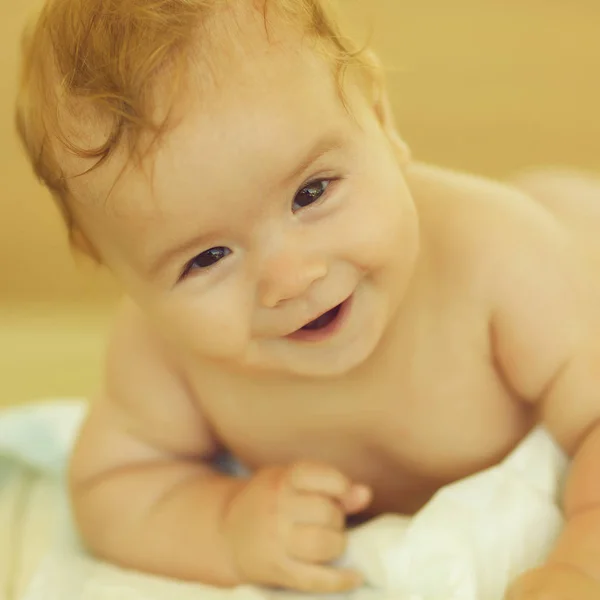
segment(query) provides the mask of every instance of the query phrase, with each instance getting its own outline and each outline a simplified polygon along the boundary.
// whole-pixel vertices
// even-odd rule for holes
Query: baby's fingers
[[[327,566],[313,565],[297,562],[293,562],[285,576],[285,581],[282,581],[278,584],[301,592],[320,594],[329,594],[345,592],[354,590],[362,585],[364,581],[362,575],[355,571],[347,569],[339,569]]]
[[[297,525],[292,528],[288,541],[287,548],[288,554],[293,558],[305,562],[323,564],[329,563],[341,557],[345,551],[347,542],[346,536],[343,532],[312,525]]]
[[[368,506],[371,499],[371,493],[368,487],[354,483],[336,468],[316,463],[303,462],[295,465],[289,473],[289,480],[292,487],[301,492],[324,495],[338,500],[348,513],[359,512]]]
[[[343,531],[346,526],[346,515],[344,510],[340,503],[333,499],[321,495],[304,493],[297,493],[288,499],[288,515],[292,522],[297,525],[311,525],[324,527],[338,531]]]
[[[352,515],[359,513],[367,508],[371,502],[372,498],[372,490],[367,486],[359,484],[353,484],[353,485],[342,501],[343,506],[346,513]]]
[[[289,474],[289,482],[297,491],[320,494],[340,498],[348,492],[352,484],[350,480],[341,472],[333,467],[327,465],[305,461],[297,463],[291,467]]]

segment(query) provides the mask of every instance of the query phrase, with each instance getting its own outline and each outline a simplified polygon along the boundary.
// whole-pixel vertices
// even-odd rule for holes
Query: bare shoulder
[[[475,288],[479,293],[458,297],[476,307],[478,301],[489,311],[488,326],[491,353],[495,367],[515,396],[525,402],[537,403],[539,416],[565,449],[573,451],[592,422],[597,422],[599,411],[596,392],[590,391],[596,385],[600,332],[600,247],[597,236],[600,225],[600,185],[597,178],[562,172],[536,172],[514,180],[515,186],[499,184],[467,176],[425,168],[416,180],[416,201],[423,218],[422,228],[437,260],[444,268],[435,272],[445,279],[447,288]]]
[[[116,318],[107,354],[104,397],[122,417],[126,421],[125,426],[131,434],[169,453],[183,455],[195,455],[210,452],[212,443],[209,427],[202,413],[199,402],[188,385],[175,355],[145,316],[132,302],[126,299],[122,304]]]
[[[513,186],[446,171],[425,168],[417,176],[417,202],[423,218],[423,228],[440,268],[436,272],[456,294],[471,301],[474,309],[488,311],[492,350],[505,378],[522,398],[534,400],[540,397],[551,376],[557,372],[573,353],[591,322],[591,280],[581,247],[569,226],[543,203],[533,196]]]

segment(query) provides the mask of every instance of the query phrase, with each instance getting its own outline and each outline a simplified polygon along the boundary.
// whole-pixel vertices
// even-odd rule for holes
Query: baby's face
[[[188,103],[182,121],[164,140],[153,158],[152,175],[131,169],[121,179],[107,202],[87,203],[78,216],[94,245],[129,293],[173,341],[190,355],[216,360],[232,368],[308,376],[333,376],[357,367],[372,355],[398,309],[414,266],[418,243],[416,215],[397,157],[374,112],[356,86],[348,85],[349,112],[342,104],[329,65],[308,49],[273,48],[266,43],[229,68],[217,88]],[[113,173],[103,167],[86,184],[89,189],[108,190]]]

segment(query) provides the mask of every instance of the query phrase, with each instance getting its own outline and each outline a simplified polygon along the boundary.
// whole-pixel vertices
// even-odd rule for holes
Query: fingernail
[[[356,484],[354,490],[354,495],[357,501],[361,503],[365,503],[369,501],[371,497],[371,490],[368,486],[361,484]]]

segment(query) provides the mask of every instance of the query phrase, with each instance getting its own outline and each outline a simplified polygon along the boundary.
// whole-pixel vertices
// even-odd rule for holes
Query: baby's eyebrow
[[[282,182],[282,187],[286,187],[300,178],[307,170],[312,165],[325,155],[333,151],[338,150],[344,145],[345,141],[344,137],[338,132],[330,132],[320,137],[312,144],[299,163],[294,168],[291,173],[286,176]]]

